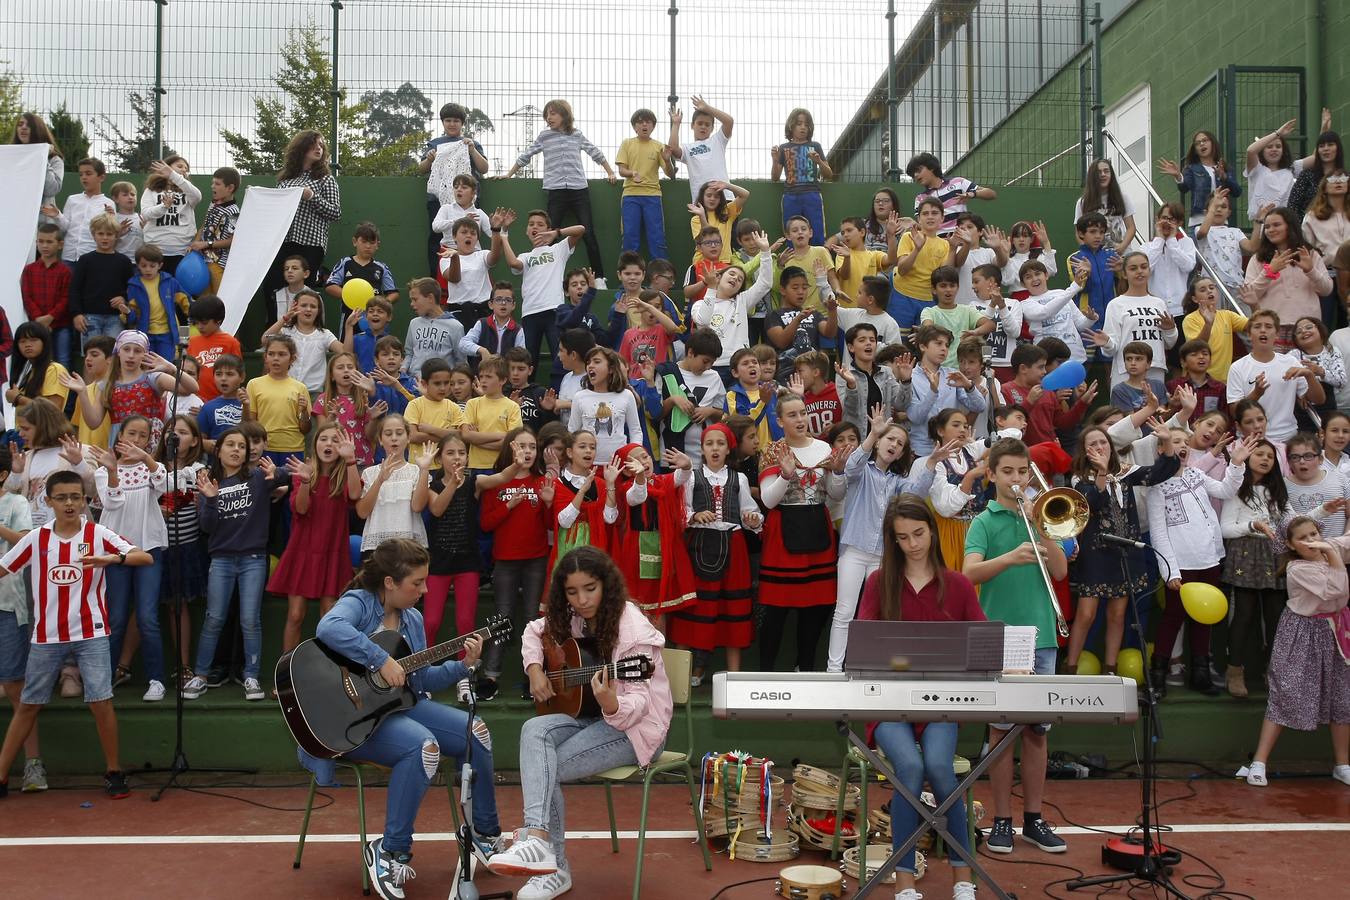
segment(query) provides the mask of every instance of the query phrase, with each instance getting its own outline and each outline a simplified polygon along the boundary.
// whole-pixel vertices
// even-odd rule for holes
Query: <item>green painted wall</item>
[[[1309,105],[1316,103],[1317,88],[1312,82],[1320,60],[1323,103],[1331,108],[1335,127],[1350,132],[1350,59],[1341,51],[1350,37],[1350,3],[1291,0],[1273,6],[1263,0],[1228,0],[1207,7],[1203,17],[1191,15],[1166,0],[1138,0],[1104,31],[1102,40],[1103,100],[1108,108],[1146,82],[1150,85],[1153,154],[1175,158],[1179,148],[1178,104],[1217,69],[1233,64],[1260,66],[1302,66],[1307,68]],[[1079,114],[1067,108],[1062,98],[1078,93],[1078,67],[1087,53],[1074,58],[1032,98],[968,154],[955,169],[983,173],[985,182],[995,185],[1031,168],[1063,149],[1061,116]],[[1074,153],[1046,167],[1047,176],[1063,183],[1081,179],[1081,159]],[[1323,50],[1319,61],[1308,41],[1307,11],[1323,5],[1325,18],[1320,28]],[[1268,131],[1297,114],[1302,129],[1318,127],[1303,111],[1290,109],[1287,114],[1273,115]],[[1154,186],[1164,198],[1175,197],[1175,186],[1168,178],[1158,179],[1153,167]],[[1243,148],[1224,148],[1226,156],[1239,167]],[[1001,178],[988,178],[990,172],[1000,173]]]

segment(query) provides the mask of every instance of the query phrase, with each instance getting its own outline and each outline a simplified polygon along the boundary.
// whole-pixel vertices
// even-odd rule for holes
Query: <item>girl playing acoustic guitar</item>
[[[544,667],[546,641],[560,646],[572,638],[592,638],[600,661],[608,664],[637,654],[651,661],[650,679],[611,680],[606,669],[597,671],[589,684],[602,714],[593,718],[557,714],[537,716],[525,723],[520,738],[521,787],[524,804],[524,825],[511,847],[489,858],[488,869],[497,874],[531,878],[515,896],[521,900],[551,900],[571,889],[572,881],[564,851],[563,795],[560,785],[622,765],[645,766],[662,753],[673,712],[672,696],[660,653],[665,640],[637,606],[629,601],[621,571],[611,558],[595,547],[581,546],[564,555],[552,573],[545,617],[531,621],[522,635],[522,656],[533,697],[540,703],[553,697],[556,689]]]

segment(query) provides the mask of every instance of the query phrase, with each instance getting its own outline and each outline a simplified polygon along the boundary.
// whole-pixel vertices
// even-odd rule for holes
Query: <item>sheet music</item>
[[[1003,662],[1003,672],[1030,672],[1034,671],[1037,634],[1038,629],[1034,626],[1020,626],[1006,625],[1004,629]]]

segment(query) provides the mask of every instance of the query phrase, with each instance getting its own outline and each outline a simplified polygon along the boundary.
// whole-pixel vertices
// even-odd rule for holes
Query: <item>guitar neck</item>
[[[476,636],[487,642],[491,630],[488,626],[474,631],[402,658],[397,661],[406,673],[410,673],[439,663],[457,654],[462,650],[469,639]]]
[[[608,663],[610,664],[586,666],[547,673],[547,677],[551,680],[561,680],[564,687],[571,687],[588,684],[598,671],[605,670],[609,679],[617,681],[617,663]]]

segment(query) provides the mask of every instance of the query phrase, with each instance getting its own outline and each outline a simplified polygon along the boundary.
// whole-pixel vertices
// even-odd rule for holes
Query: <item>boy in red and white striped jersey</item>
[[[8,772],[43,706],[48,702],[66,656],[74,655],[84,683],[84,698],[94,718],[99,739],[106,761],[105,792],[115,800],[128,796],[129,789],[119,764],[117,725],[112,703],[111,664],[103,568],[117,564],[139,566],[152,564],[152,555],[133,546],[115,533],[84,518],[86,502],[82,480],[74,471],[57,471],[46,480],[46,496],[55,516],[52,522],[26,533],[0,561],[0,574],[12,574],[29,565],[35,613],[24,688],[0,750],[0,800],[8,794]]]

